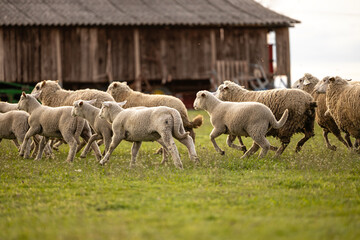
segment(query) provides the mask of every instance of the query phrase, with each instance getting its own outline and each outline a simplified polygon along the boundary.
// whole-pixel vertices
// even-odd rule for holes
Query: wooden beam
[[[0,28],[0,81],[5,81],[4,64],[4,51],[3,34],[3,30],[4,29]]]
[[[111,47],[111,41],[109,38],[107,41],[107,57],[106,70],[106,74],[108,78],[109,83],[113,82],[112,65],[112,57],[111,52],[112,54]]]
[[[57,29],[55,31],[55,40],[56,50],[57,68],[57,79],[59,82],[60,86],[63,86],[62,70],[62,66],[61,49],[60,31],[61,30]],[[44,79],[39,79],[42,80]]]
[[[211,51],[211,65],[212,69],[215,69],[216,67],[216,38],[215,29],[211,29],[210,32]]]
[[[135,28],[133,33],[134,39],[134,55],[135,73],[135,90],[137,91],[141,91],[141,68],[140,55],[139,30],[140,29]]]
[[[276,36],[276,49],[277,65],[276,74],[279,75],[286,75],[287,77],[287,87],[291,87],[290,68],[290,52],[289,33],[289,29],[286,27],[282,28],[279,28],[275,30]]]

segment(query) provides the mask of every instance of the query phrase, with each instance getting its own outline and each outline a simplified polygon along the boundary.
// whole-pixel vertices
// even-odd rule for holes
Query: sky
[[[360,0],[260,0],[256,0],[263,5],[277,12],[300,21],[300,24],[295,24],[295,28],[290,28],[291,79],[293,82],[300,78],[306,73],[310,73],[320,79],[326,76],[340,76],[347,79],[360,80]]]

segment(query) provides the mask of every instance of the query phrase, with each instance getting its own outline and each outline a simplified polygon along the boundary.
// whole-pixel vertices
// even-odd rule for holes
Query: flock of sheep
[[[86,145],[80,156],[85,158],[91,148],[100,164],[106,164],[112,153],[122,140],[133,142],[131,153],[131,165],[135,164],[138,151],[143,141],[156,141],[162,146],[163,164],[167,161],[170,153],[176,167],[182,169],[183,167],[174,138],[187,147],[190,159],[195,162],[199,161],[194,144],[195,138],[194,128],[201,127],[203,120],[200,114],[191,121],[181,100],[171,96],[146,94],[132,90],[126,83],[114,82],[109,85],[107,92],[91,89],[72,91],[62,89],[57,81],[45,80],[38,83],[31,94],[23,93],[17,105],[0,101],[0,139],[12,139],[19,149],[19,154],[25,158],[34,157],[36,161],[41,159],[43,154],[51,154],[53,148],[65,141],[69,146],[67,161],[72,162],[76,153]],[[336,150],[336,146],[329,144],[328,133],[333,133],[347,148],[352,149],[351,136],[356,139],[354,147],[359,148],[360,132],[360,113],[357,109],[360,98],[360,83],[350,82],[339,77],[326,77],[321,81],[310,74],[305,74],[302,78],[295,82],[292,89],[278,89],[262,91],[250,91],[230,81],[225,81],[215,93],[204,91],[197,92],[193,108],[206,110],[210,117],[210,121],[214,128],[210,134],[211,141],[216,151],[224,155],[224,151],[216,143],[215,138],[223,134],[227,134],[227,146],[244,151],[243,157],[247,157],[257,152],[261,147],[260,157],[264,157],[270,149],[276,152],[275,156],[280,156],[288,145],[293,134],[302,132],[305,136],[296,144],[296,151],[300,151],[305,142],[314,135],[314,120],[323,128],[323,134],[327,147],[332,150]],[[265,136],[274,136],[282,142],[279,148],[271,145]],[[241,136],[251,137],[253,141],[251,148],[247,150],[242,141]],[[97,143],[103,143],[106,149],[101,153]],[[233,144],[237,137],[240,145]],[[342,136],[341,132],[345,132],[345,140]],[[80,141],[80,136],[84,141]]]

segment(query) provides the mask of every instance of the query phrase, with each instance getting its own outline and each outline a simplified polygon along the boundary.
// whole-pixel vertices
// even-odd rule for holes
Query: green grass
[[[266,158],[257,160],[256,156],[243,160],[239,160],[243,153],[225,146],[225,135],[218,138],[217,142],[226,152],[225,156],[217,155],[208,137],[212,128],[205,112],[201,112],[205,118],[204,126],[198,129],[196,145],[201,162],[197,167],[189,160],[185,148],[177,142],[185,169],[181,171],[175,168],[172,162],[165,166],[160,166],[161,156],[153,154],[160,145],[153,143],[144,143],[140,150],[137,167],[129,169],[131,143],[122,142],[116,150],[105,167],[99,166],[92,155],[85,159],[76,158],[73,164],[64,163],[67,153],[67,146],[62,146],[53,159],[46,159],[36,162],[19,158],[16,149],[10,141],[2,140],[0,148],[0,239],[360,239],[360,156],[347,151],[332,135],[329,140],[339,148],[336,152],[326,150],[320,128],[316,126],[316,136],[307,142],[299,154],[294,153],[295,145],[302,135],[296,134],[280,159],[273,159],[274,153],[270,151]],[[279,146],[277,139],[269,138],[272,144]],[[245,144],[249,147],[252,139],[246,137]],[[198,112],[190,111],[193,118]]]

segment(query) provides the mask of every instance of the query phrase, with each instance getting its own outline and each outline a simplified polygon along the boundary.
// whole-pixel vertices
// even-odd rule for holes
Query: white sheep
[[[271,149],[270,144],[265,137],[270,127],[277,129],[281,128],[285,123],[288,117],[288,112],[287,108],[278,122],[269,108],[263,104],[255,102],[225,102],[218,99],[211,93],[207,91],[199,91],[194,102],[194,109],[202,109],[208,112],[210,116],[210,121],[214,128],[210,135],[211,141],[216,151],[224,155],[224,151],[216,144],[215,138],[223,134],[230,134],[234,140],[234,136],[250,136],[254,141],[252,146],[242,157],[242,158],[250,156],[256,152],[261,147],[262,149],[259,157],[264,157],[269,149]]]
[[[278,138],[281,142],[281,146],[276,153],[276,157],[282,154],[290,142],[291,137],[296,133],[302,132],[305,136],[296,144],[296,152],[300,151],[305,142],[313,136],[314,136],[314,124],[316,101],[315,103],[311,95],[301,90],[295,89],[277,89],[261,91],[249,91],[230,81],[226,81],[220,86],[215,94],[220,100],[226,101],[239,102],[259,102],[269,107],[277,119],[281,117],[286,108],[289,110],[289,116],[283,128],[277,129],[271,128],[266,136],[272,136]]]
[[[43,105],[54,107],[65,106],[72,106],[74,101],[82,99],[83,100],[88,100],[97,99],[93,106],[100,108],[102,102],[107,101],[114,101],[113,97],[109,94],[105,92],[99,90],[93,89],[84,89],[75,91],[67,90],[62,89],[58,83],[58,81],[44,80],[44,81],[37,83],[35,87],[32,92],[32,94],[39,94],[39,99]]]
[[[10,111],[17,110],[17,105],[16,103],[12,103],[4,102],[0,101],[0,113],[4,113]]]
[[[348,80],[345,80],[338,76],[336,77],[325,78],[321,81],[315,86],[315,90],[319,93],[326,93],[326,104],[329,112],[334,119],[339,128],[343,131],[356,139],[355,147],[359,147],[360,135],[360,112],[359,108],[360,96],[360,84],[350,84]]]
[[[89,123],[92,128],[95,132],[91,137],[80,157],[85,157],[93,141],[103,139],[105,147],[104,153],[108,151],[111,142],[112,132],[112,128],[110,123],[104,119],[99,118],[100,109],[92,105],[97,100],[84,101],[86,100],[78,100],[74,102],[72,112],[72,116],[77,116],[86,119]]]
[[[69,144],[70,148],[67,159],[68,162],[72,162],[76,153],[77,145],[80,144],[79,139],[80,134],[87,142],[90,138],[91,134],[91,130],[87,122],[83,119],[71,116],[72,107],[65,106],[55,108],[41,105],[34,96],[23,92],[18,104],[18,108],[25,111],[30,114],[28,121],[30,127],[26,134],[20,152],[20,156],[25,151],[25,144],[31,136],[38,134],[44,136],[40,143],[39,151],[35,159],[36,160],[40,160],[46,143],[50,137],[64,139]],[[97,159],[101,159],[101,153],[96,143],[93,143],[92,147],[95,153]]]
[[[24,143],[24,150],[21,155],[25,158],[30,158],[30,146],[31,140],[24,141],[25,135],[29,128],[28,120],[29,114],[23,111],[12,110],[14,111],[9,111],[5,113],[0,113],[0,143],[2,139],[11,139],[15,141],[13,142],[20,143]]]
[[[111,144],[109,149],[99,164],[104,164],[108,161],[111,154],[122,140],[133,142],[131,162],[131,166],[135,164],[138,151],[143,141],[157,141],[162,145],[166,152],[170,152],[176,167],[182,169],[183,167],[177,148],[173,139],[174,137],[187,147],[190,159],[198,163],[198,158],[193,141],[188,132],[185,132],[179,112],[172,108],[162,106],[160,107],[139,107],[124,109],[122,107],[127,101],[119,103],[111,102],[103,102],[99,116],[109,121],[112,125],[113,135]],[[166,161],[165,156],[162,163]]]
[[[296,81],[292,86],[292,88],[297,88],[302,90],[312,95],[312,96],[317,103],[316,114],[315,119],[318,124],[323,130],[323,137],[325,141],[327,148],[331,150],[336,150],[336,146],[329,143],[328,135],[330,132],[334,134],[340,142],[342,142],[348,149],[352,144],[349,137],[344,137],[350,141],[350,142],[346,142],[342,136],[341,132],[332,116],[328,114],[324,115],[327,110],[326,101],[326,95],[317,93],[314,89],[316,85],[320,82],[319,79],[308,73],[306,73],[303,77]],[[325,77],[328,78],[330,77]]]
[[[201,115],[196,116],[191,122],[188,116],[187,110],[185,106],[181,100],[175,97],[167,95],[147,94],[132,90],[127,84],[126,82],[113,82],[108,86],[107,92],[118,102],[127,101],[124,108],[136,107],[141,106],[149,107],[164,106],[170,107],[176,109],[180,113],[185,130],[190,132],[190,136],[195,140],[195,133],[193,129],[202,126],[203,119]]]

